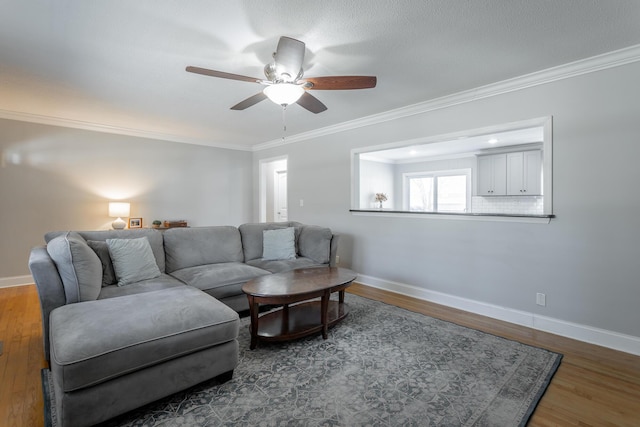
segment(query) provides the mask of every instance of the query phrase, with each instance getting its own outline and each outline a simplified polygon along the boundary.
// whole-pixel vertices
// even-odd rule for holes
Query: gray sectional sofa
[[[229,380],[238,361],[238,344],[239,312],[248,309],[248,301],[241,288],[245,282],[256,277],[303,267],[335,265],[338,238],[327,228],[290,222],[171,229],[162,231],[152,229],[52,232],[45,235],[46,245],[33,248],[28,263],[38,290],[42,309],[45,356],[50,363],[56,402],[56,416],[60,426],[92,425],[214,377]]]

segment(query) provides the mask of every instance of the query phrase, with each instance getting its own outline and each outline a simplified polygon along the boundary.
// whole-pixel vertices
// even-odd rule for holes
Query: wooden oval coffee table
[[[247,295],[249,301],[251,320],[251,338],[250,349],[254,349],[259,341],[282,341],[295,339],[322,331],[323,339],[328,338],[328,328],[346,317],[349,309],[344,302],[344,291],[357,277],[356,273],[348,269],[333,267],[315,267],[298,269],[256,278],[244,284],[242,289]],[[281,308],[259,316],[259,304],[281,305]],[[339,291],[338,301],[330,301],[330,294]]]

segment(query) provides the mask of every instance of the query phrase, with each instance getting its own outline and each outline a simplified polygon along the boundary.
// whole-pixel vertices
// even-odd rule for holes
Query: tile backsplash
[[[543,215],[543,196],[493,196],[489,197],[475,196],[472,199],[472,213],[516,214],[527,215]]]

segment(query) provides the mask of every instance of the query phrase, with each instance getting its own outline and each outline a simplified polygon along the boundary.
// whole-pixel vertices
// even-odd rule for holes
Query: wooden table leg
[[[339,303],[342,304],[344,303],[345,297],[345,290],[340,290],[338,294],[339,294]]]
[[[289,304],[284,304],[282,308],[282,330],[285,334],[289,332]]]
[[[251,326],[250,330],[251,336],[250,349],[252,350],[256,348],[258,335],[258,324],[259,304],[255,300],[253,296],[248,295],[250,311],[251,321]]]
[[[330,292],[326,291],[323,295],[321,299],[321,313],[322,333],[323,339],[327,340],[328,336],[328,308],[330,296]]]

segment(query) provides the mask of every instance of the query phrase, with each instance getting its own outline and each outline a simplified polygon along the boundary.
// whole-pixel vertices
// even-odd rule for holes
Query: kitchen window
[[[420,212],[449,212],[464,213],[470,211],[471,191],[471,169],[451,170],[410,173],[403,174],[403,207],[405,211]]]

